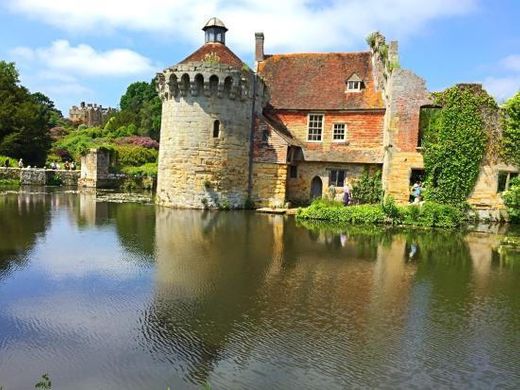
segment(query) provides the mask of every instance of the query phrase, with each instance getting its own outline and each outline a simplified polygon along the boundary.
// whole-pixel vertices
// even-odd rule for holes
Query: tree
[[[137,127],[139,134],[149,136],[157,140],[159,137],[161,118],[161,101],[155,89],[155,79],[149,83],[145,82],[135,82],[129,85],[125,93],[121,96],[120,103],[121,111],[115,114],[113,122],[113,126],[118,127],[133,124]]]
[[[0,60],[0,154],[16,158],[23,158],[29,165],[44,165],[48,151],[51,145],[51,140],[49,132],[51,119],[50,108],[54,103],[43,94],[31,94],[28,89],[20,85],[19,76],[14,63],[8,63]]]
[[[516,95],[511,98],[504,104],[502,121],[503,129],[502,141],[503,147],[503,157],[508,162],[520,166],[520,91]]]

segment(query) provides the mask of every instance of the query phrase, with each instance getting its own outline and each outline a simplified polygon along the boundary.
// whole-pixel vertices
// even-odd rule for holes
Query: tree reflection
[[[0,280],[10,274],[14,267],[21,266],[25,264],[27,260],[27,254],[34,244],[39,234],[43,233],[46,229],[50,220],[49,209],[50,211],[50,204],[44,194],[34,194],[21,193],[17,194],[0,195],[0,224],[1,228],[0,249]]]

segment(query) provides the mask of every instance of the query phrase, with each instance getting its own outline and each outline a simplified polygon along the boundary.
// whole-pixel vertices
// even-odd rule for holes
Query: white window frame
[[[361,85],[362,81],[354,80],[347,80],[347,91],[350,92],[360,92],[361,90]],[[357,87],[351,87],[351,83],[353,83],[353,85],[357,85]]]
[[[321,113],[309,113],[307,117],[307,142],[310,142],[319,143],[323,141],[323,131],[325,123],[325,115]],[[311,117],[313,117],[314,116],[320,116],[321,118],[321,126],[319,134],[319,139],[311,139],[311,136],[316,137],[318,134],[311,134]],[[312,130],[317,130],[317,127],[313,127]]]
[[[344,122],[336,122],[332,124],[332,142],[344,143],[347,139],[347,124]],[[341,139],[335,139],[335,134],[337,124],[338,125],[343,125],[343,138]]]

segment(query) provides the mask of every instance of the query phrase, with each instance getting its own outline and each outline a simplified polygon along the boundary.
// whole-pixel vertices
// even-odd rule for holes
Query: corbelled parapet
[[[212,94],[220,98],[228,98],[232,100],[238,99],[243,100],[253,97],[251,92],[253,74],[247,70],[238,70],[232,66],[218,63],[195,62],[187,64],[181,64],[168,68],[164,71],[157,74],[157,90],[162,101],[178,97],[193,96],[203,96],[210,97]]]

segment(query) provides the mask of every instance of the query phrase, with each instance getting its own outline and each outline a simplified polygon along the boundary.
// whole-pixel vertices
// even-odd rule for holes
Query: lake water
[[[5,390],[33,388],[43,373],[49,373],[54,389],[216,389],[461,388],[520,388],[520,252],[511,242],[518,242],[520,232],[496,228],[497,233],[399,230],[357,226],[335,231],[297,224],[292,217],[261,215],[250,212],[211,212],[174,210],[146,205],[97,202],[95,195],[59,192],[0,195],[0,385]]]

